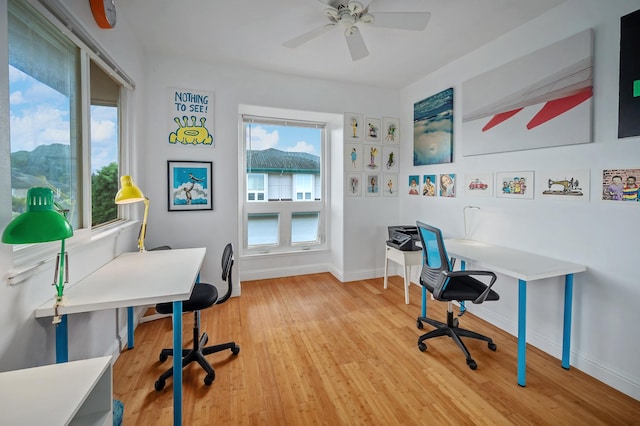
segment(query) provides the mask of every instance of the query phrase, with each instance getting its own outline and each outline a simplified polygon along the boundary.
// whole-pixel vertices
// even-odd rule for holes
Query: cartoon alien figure
[[[192,124],[189,126],[188,116],[182,116],[183,122],[181,124],[179,117],[175,117],[174,120],[178,125],[179,127],[176,132],[171,132],[169,136],[169,142],[173,144],[177,142],[184,144],[200,144],[211,145],[213,141],[213,137],[209,133],[205,125],[206,118],[202,117],[200,119],[200,126],[196,126],[196,116],[191,117]]]

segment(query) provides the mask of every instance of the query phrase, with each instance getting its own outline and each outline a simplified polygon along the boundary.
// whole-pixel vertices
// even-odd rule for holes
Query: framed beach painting
[[[449,88],[414,104],[414,166],[447,163],[451,163],[453,159],[453,88]]]

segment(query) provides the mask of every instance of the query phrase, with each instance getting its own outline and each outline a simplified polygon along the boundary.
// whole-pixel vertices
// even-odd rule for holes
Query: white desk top
[[[59,310],[60,315],[132,306],[147,305],[188,299],[204,259],[206,248],[191,248],[168,250],[124,253],[74,285],[65,288],[63,305]],[[50,317],[54,315],[54,299],[52,298],[34,311],[36,317]]]
[[[492,271],[526,281],[530,281],[576,273],[586,271],[586,266],[509,248],[502,247],[471,240],[457,239],[448,239],[444,241],[448,256],[461,260],[473,262]]]
[[[74,416],[110,364],[111,356],[31,368],[0,373],[0,424],[17,426],[46,425],[67,425]]]

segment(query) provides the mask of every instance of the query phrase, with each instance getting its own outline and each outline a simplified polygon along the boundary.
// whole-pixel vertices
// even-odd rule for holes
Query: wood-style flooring
[[[527,351],[527,387],[519,387],[516,382],[517,339],[469,313],[461,317],[460,326],[491,336],[498,347],[496,352],[488,350],[486,343],[470,339],[464,340],[479,368],[474,371],[467,367],[462,352],[448,336],[427,340],[428,350],[421,353],[417,347],[417,337],[431,328],[417,329],[416,319],[420,312],[420,288],[411,285],[411,305],[405,305],[401,276],[390,277],[389,288],[384,291],[382,278],[344,283],[326,273],[302,276],[243,282],[241,296],[202,312],[202,327],[209,335],[209,344],[233,340],[242,348],[236,357],[229,351],[208,356],[217,374],[212,386],[203,385],[204,371],[196,364],[189,365],[183,372],[183,425],[428,425],[640,425],[640,402],[613,389],[576,369],[564,370],[558,360],[530,346]],[[171,364],[171,359],[161,364],[158,358],[160,349],[172,345],[171,318],[140,324],[136,330],[135,349],[122,352],[114,367],[114,397],[124,402],[124,425],[169,425],[173,423],[172,380],[158,393],[154,388],[155,379]],[[444,320],[447,304],[429,300],[429,316]],[[191,344],[193,315],[184,314],[184,347]]]

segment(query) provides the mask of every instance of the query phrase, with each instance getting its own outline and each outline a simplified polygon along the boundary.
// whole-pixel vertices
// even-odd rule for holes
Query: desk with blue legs
[[[463,270],[466,262],[472,262],[480,268],[489,270],[518,279],[519,283],[518,296],[518,383],[521,387],[526,385],[526,292],[527,282],[554,277],[565,276],[563,341],[562,352],[562,368],[570,369],[571,318],[572,314],[573,282],[573,274],[585,271],[586,266],[530,253],[470,240],[456,239],[448,239],[444,241],[447,252],[450,257],[461,260]],[[422,314],[426,317],[426,292],[423,287],[422,300]]]
[[[57,309],[62,318],[62,322],[56,326],[56,362],[68,362],[68,345],[67,316],[71,314],[101,310],[146,305],[168,302],[173,302],[173,341],[174,353],[182,353],[182,301],[188,299],[198,276],[206,251],[205,247],[173,250],[124,253],[77,283],[66,288],[62,306]],[[174,413],[174,425],[182,425],[182,357],[173,357],[174,379],[173,385]],[[34,311],[36,317],[51,317],[55,315],[53,298]],[[128,330],[133,334],[131,323]]]

